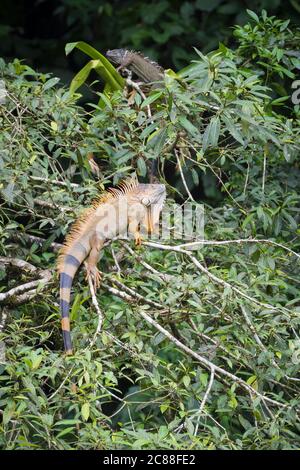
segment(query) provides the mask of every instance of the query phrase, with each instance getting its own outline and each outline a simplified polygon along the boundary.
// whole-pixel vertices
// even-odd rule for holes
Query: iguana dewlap
[[[58,263],[58,269],[60,277],[60,304],[64,345],[66,354],[72,354],[72,346],[69,315],[71,286],[75,275],[81,264],[86,260],[87,271],[92,277],[95,289],[100,285],[100,274],[97,267],[101,248],[106,240],[121,236],[132,235],[137,245],[141,243],[140,229],[144,228],[147,232],[153,232],[158,226],[160,213],[163,206],[166,194],[165,186],[161,184],[141,184],[134,178],[124,182],[116,189],[110,189],[102,196],[93,202],[92,207],[85,210],[72,227],[59,254]]]

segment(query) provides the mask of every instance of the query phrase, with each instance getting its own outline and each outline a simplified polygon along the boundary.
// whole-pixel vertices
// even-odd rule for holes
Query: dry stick
[[[237,360],[237,358],[232,352],[227,350],[223,345],[214,339],[203,333],[198,331],[197,327],[193,320],[190,318],[188,321],[188,322],[192,327],[192,328],[196,335],[203,339],[204,339],[212,343],[216,349],[220,349],[221,350],[229,356],[230,356],[234,359]]]
[[[0,264],[15,266],[17,267],[21,270],[27,271],[31,273],[36,273],[39,269],[30,263],[23,260],[17,258],[7,257],[0,257]]]
[[[117,258],[114,250],[112,246],[111,248],[111,252],[115,263],[116,270],[118,273],[119,274],[121,273],[121,269]]]
[[[122,243],[122,244],[131,255],[137,259],[137,261],[149,271],[158,276],[165,282],[167,282],[174,278],[173,277],[173,276],[166,274],[162,273],[154,268],[149,264],[147,262],[143,261],[142,257],[135,252],[127,243],[123,242]]]
[[[64,206],[60,206],[56,204],[50,203],[50,202],[38,199],[34,199],[34,204],[39,206],[52,209],[57,210],[63,213],[66,212],[75,212],[75,209],[68,207]]]
[[[6,302],[15,304],[13,305],[18,305],[29,300],[38,293],[39,287],[42,288],[46,286],[51,279],[52,275],[50,270],[39,270],[31,264],[25,261],[14,258],[10,258],[0,257],[0,263],[3,263],[5,265],[11,265],[15,266],[24,271],[28,271],[32,274],[38,275],[39,279],[32,281],[26,283],[15,287],[6,292],[0,294],[0,302],[6,303]]]
[[[109,292],[114,295],[119,297],[122,299],[127,301],[131,303],[134,299],[135,298],[131,296],[124,292],[120,291],[117,289],[103,282],[101,284],[102,288],[103,287]]]
[[[206,391],[202,401],[198,412],[197,413],[198,417],[197,422],[195,427],[194,436],[196,436],[198,432],[199,424],[201,415],[203,411],[204,407],[206,403],[213,384],[215,372],[215,368],[213,367],[212,366],[211,371],[210,380]]]
[[[97,337],[101,330],[103,322],[103,315],[100,308],[96,297],[95,290],[93,284],[91,275],[90,275],[88,270],[86,268],[87,278],[88,282],[93,304],[95,308],[98,315],[98,322],[97,327],[92,340],[91,341],[89,346],[92,347],[95,343]],[[87,267],[87,265],[85,262],[85,267]]]
[[[45,277],[40,279],[23,284],[11,289],[8,291],[4,293],[0,293],[0,302],[9,301],[13,296],[17,296],[21,294],[25,294],[26,291],[27,295],[30,292],[35,292],[35,288],[37,288],[40,284],[41,286],[47,282],[51,279],[51,273],[50,276]]]
[[[47,242],[47,240],[43,238],[36,236],[31,235],[21,232],[23,233],[16,233],[12,235],[13,240],[19,241],[21,237],[22,238],[31,243],[35,243],[41,246]],[[53,250],[55,253],[61,249],[63,245],[59,243],[53,242],[49,245]]]
[[[255,328],[250,319],[244,307],[241,304],[240,308],[244,318],[250,330],[253,334],[253,336],[255,340],[261,349],[263,351],[267,351],[267,349],[262,342],[257,333]],[[274,360],[273,365],[276,366],[277,368],[279,367]]]
[[[248,239],[225,240],[204,240],[193,242],[177,245],[178,249],[179,248],[197,247],[197,245],[211,245],[215,246],[220,245],[238,244],[247,243],[255,243],[259,244],[263,243],[272,245],[277,246],[289,252],[295,256],[300,259],[300,254],[287,247],[286,246],[268,239],[254,239],[250,238]]]
[[[36,181],[44,183],[48,183],[53,184],[60,186],[65,186],[74,188],[78,188],[80,185],[76,183],[61,181],[58,180],[45,178],[33,176],[31,175],[29,178]]]
[[[61,383],[57,389],[55,391],[48,399],[48,401],[49,401],[58,393],[60,389],[62,389],[63,386],[67,380],[69,378],[75,367],[75,365],[72,365],[71,369],[70,369],[65,378]]]
[[[180,160],[178,153],[178,152],[175,148],[174,151],[176,156],[177,162],[179,168],[182,181],[186,191],[188,195],[188,197],[192,202],[196,202],[195,201],[190,192],[184,177]]]
[[[243,194],[245,197],[247,187],[248,185],[249,176],[250,170],[250,166],[248,161],[247,166],[247,170],[246,177],[244,185]]]
[[[112,281],[114,283],[120,288],[134,298],[141,300],[149,305],[157,308],[166,310],[165,306],[161,304],[146,298],[140,294],[135,291],[134,289],[130,288],[124,284],[120,281],[114,278]]]
[[[138,84],[139,83],[137,83],[133,81],[129,78],[126,79],[126,84],[130,86],[139,92],[139,93],[143,99],[144,100],[146,100],[146,96],[145,95]],[[149,105],[146,106],[147,110],[148,117],[152,122],[152,117],[151,110]]]
[[[269,398],[263,395],[249,385],[243,380],[233,374],[218,366],[192,350],[189,347],[182,343],[177,339],[158,323],[146,313],[140,309],[139,313],[144,319],[162,333],[172,342],[181,349],[189,355],[195,358],[199,362],[206,368],[210,370],[213,370],[218,373],[229,378],[233,381],[237,383],[244,389],[251,394],[255,395],[262,399],[262,400],[281,407],[287,407],[287,405],[281,403],[275,400]]]
[[[264,151],[263,166],[262,184],[262,193],[264,197],[265,188],[266,174],[266,167],[267,151],[265,147]]]

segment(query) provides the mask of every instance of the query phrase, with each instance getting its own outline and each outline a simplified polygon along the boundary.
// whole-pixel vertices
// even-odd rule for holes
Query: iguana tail
[[[60,256],[59,266],[60,284],[60,300],[61,322],[64,344],[65,352],[68,356],[73,354],[70,330],[70,321],[69,317],[70,303],[70,296],[73,279],[79,267],[86,257],[88,253],[89,249],[83,245],[86,245],[79,240],[70,248],[66,254],[62,252]]]

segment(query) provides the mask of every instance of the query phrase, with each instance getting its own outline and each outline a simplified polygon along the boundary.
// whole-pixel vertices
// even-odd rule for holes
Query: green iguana
[[[105,240],[128,234],[133,235],[136,245],[141,245],[141,229],[143,228],[151,233],[158,229],[159,219],[166,195],[165,184],[140,184],[136,178],[132,178],[123,182],[116,188],[112,188],[93,202],[91,207],[85,210],[72,227],[59,254],[58,263],[58,270],[60,277],[60,303],[62,327],[65,351],[68,355],[72,354],[72,344],[70,332],[69,310],[70,306],[70,295],[73,279],[81,264],[86,260],[87,273],[91,275],[95,291],[99,286],[101,277],[97,265],[101,249]]]
[[[162,81],[164,76],[164,69],[155,62],[144,56],[139,52],[137,52],[125,49],[115,49],[106,51],[106,55],[109,60],[118,66],[117,70],[120,70],[126,68],[136,74],[139,79],[146,83]]]

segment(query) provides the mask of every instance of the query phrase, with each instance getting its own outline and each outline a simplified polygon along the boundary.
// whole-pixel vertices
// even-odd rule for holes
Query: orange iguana
[[[85,210],[72,227],[59,254],[58,263],[58,269],[60,277],[60,303],[62,327],[65,351],[68,355],[72,354],[72,344],[70,332],[69,310],[70,306],[70,295],[73,279],[80,265],[86,260],[87,273],[91,275],[95,291],[100,285],[100,273],[97,268],[100,251],[105,241],[112,238],[129,234],[133,236],[137,245],[141,244],[140,228],[143,228],[151,233],[158,228],[159,216],[163,206],[166,194],[165,185],[159,184],[140,184],[135,177],[120,183],[118,188],[111,189],[94,201],[91,207]]]

